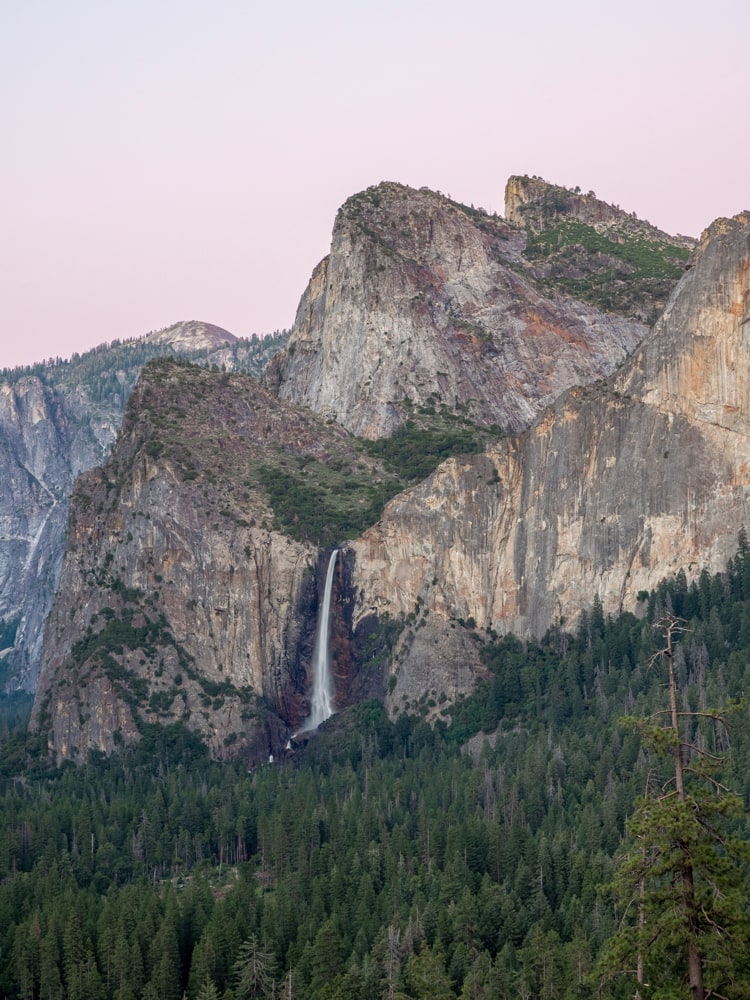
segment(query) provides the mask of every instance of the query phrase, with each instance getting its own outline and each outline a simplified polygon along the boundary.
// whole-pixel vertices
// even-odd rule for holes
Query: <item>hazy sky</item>
[[[459,200],[502,213],[505,180],[512,173],[533,173],[567,186],[579,185],[671,232],[697,235],[713,218],[750,208],[747,39],[750,32],[750,5],[743,0],[634,0],[617,5],[591,0],[541,0],[526,4],[496,0],[380,0],[376,3],[295,0],[0,0],[0,182],[0,303],[2,307],[0,366],[28,363],[161,328],[180,319],[205,319],[242,336],[290,326],[312,268],[327,251],[336,210],[349,195],[384,179],[437,189]]]

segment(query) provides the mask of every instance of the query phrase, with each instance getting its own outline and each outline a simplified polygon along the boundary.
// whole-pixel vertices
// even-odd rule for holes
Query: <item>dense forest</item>
[[[706,996],[737,998],[750,996],[750,931],[747,926],[750,775],[750,717],[741,697],[750,686],[750,548],[743,532],[738,553],[724,573],[688,584],[683,574],[640,598],[638,613],[608,619],[596,601],[570,633],[562,622],[536,644],[467,627],[480,645],[487,675],[472,696],[448,711],[425,703],[393,722],[376,701],[336,716],[299,752],[250,772],[242,762],[213,763],[196,737],[179,727],[147,729],[138,747],[107,759],[93,754],[85,766],[53,768],[39,739],[22,732],[18,703],[0,726],[0,995],[8,1000],[163,1000],[266,997],[330,1000],[634,997],[690,998],[679,927],[653,916],[673,905],[678,870],[668,851],[648,874],[650,895],[620,891],[634,857],[649,850],[656,802],[671,799],[669,770],[687,747],[696,748],[697,764],[686,760],[686,783],[700,782],[713,805],[690,792],[687,801],[705,837],[690,859],[696,886],[719,865],[723,881],[710,881],[712,902],[721,897],[722,924],[705,903]],[[637,720],[660,720],[668,708],[669,688],[662,647],[664,615],[680,623],[669,662],[686,731],[682,743],[647,739]],[[630,909],[643,915],[638,985],[621,936]],[[674,828],[652,834],[688,851],[693,843],[670,812]]]

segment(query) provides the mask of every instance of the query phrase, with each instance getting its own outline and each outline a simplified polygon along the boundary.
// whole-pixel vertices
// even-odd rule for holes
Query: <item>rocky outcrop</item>
[[[750,302],[747,243],[750,213],[745,212],[731,219],[719,219],[704,232],[693,261],[695,269],[684,282],[680,294],[674,296],[660,323],[659,333],[644,343],[615,382],[620,391],[636,395],[658,410],[680,416],[703,427],[734,433],[739,438],[726,438],[725,447],[739,446],[738,459],[750,426],[748,422],[748,361],[750,357]]]
[[[0,496],[0,690],[15,689],[35,690],[44,622],[53,600],[63,556],[69,499],[77,475],[105,461],[122,420],[125,404],[143,364],[151,358],[178,353],[207,364],[260,373],[271,352],[284,338],[243,340],[210,323],[182,322],[134,341],[106,345],[66,362],[55,362],[4,372],[0,382],[0,480],[4,483]]]
[[[198,351],[214,351],[228,344],[234,344],[238,343],[238,338],[226,330],[213,324],[197,321],[181,321],[162,330],[152,332],[143,337],[144,342],[166,346],[180,353],[192,353]]]
[[[736,548],[739,527],[747,523],[750,494],[750,385],[750,214],[715,223],[704,236],[693,266],[675,291],[660,322],[620,372],[607,381],[569,391],[524,434],[498,444],[483,455],[447,461],[427,481],[391,501],[382,520],[353,544],[355,591],[362,596],[354,616],[409,614],[417,602],[427,611],[423,641],[443,630],[450,619],[474,619],[477,626],[538,636],[555,622],[569,622],[598,596],[606,613],[637,608],[639,597],[666,576],[683,569],[689,578],[704,568],[719,571]],[[397,670],[408,677],[411,667],[408,654]]]
[[[42,625],[55,591],[63,555],[68,501],[77,473],[102,461],[107,445],[113,440],[119,420],[116,406],[99,408],[97,413],[86,413],[84,393],[73,390],[67,394],[45,384],[39,376],[30,375],[0,386],[0,472],[3,484],[0,506],[0,621],[3,625],[1,685],[33,690],[42,638]]]
[[[58,759],[82,757],[92,747],[109,753],[119,741],[137,741],[144,725],[182,720],[203,737],[215,756],[240,754],[259,759],[283,745],[288,735],[309,712],[310,666],[318,602],[317,547],[274,530],[273,512],[258,471],[281,456],[307,465],[338,460],[365,461],[344,431],[273,397],[253,379],[166,361],[149,364],[129,402],[121,434],[106,467],[81,475],[72,498],[66,555],[57,596],[47,622],[32,724],[47,731],[50,749]],[[351,600],[341,599],[345,575],[342,563],[337,581],[334,636],[339,647],[340,705],[369,688],[350,675]]]
[[[508,180],[505,193],[506,220],[523,230],[527,237],[522,255],[528,266],[528,275],[544,287],[581,299],[607,312],[614,312],[651,324],[660,314],[675,283],[689,264],[689,256],[697,242],[690,237],[670,235],[620,208],[597,199],[593,191],[587,193],[550,184],[538,177],[514,176]]]
[[[517,431],[529,425],[535,415],[571,385],[588,383],[610,373],[647,331],[640,323],[539,287],[522,255],[527,235],[496,217],[457,204],[437,193],[386,183],[349,199],[336,216],[330,255],[319,264],[301,301],[287,350],[276,356],[267,370],[267,381],[283,399],[307,406],[358,435],[371,439],[388,436],[408,417],[412,407],[444,408],[482,425]]]
[[[616,238],[621,238],[625,233],[642,235],[653,241],[658,241],[691,250],[695,247],[696,241],[690,237],[669,235],[617,206],[598,199],[593,191],[584,193],[578,188],[571,189],[550,183],[541,178],[516,175],[508,179],[505,190],[505,218],[508,223],[533,232],[542,232],[556,222],[574,220],[602,231],[611,230]]]

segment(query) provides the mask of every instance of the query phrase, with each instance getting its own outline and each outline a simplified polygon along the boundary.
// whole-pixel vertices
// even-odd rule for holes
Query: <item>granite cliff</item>
[[[517,432],[530,424],[535,415],[571,385],[588,383],[609,374],[646,333],[641,317],[601,309],[571,292],[561,295],[523,255],[528,239],[526,228],[459,204],[437,193],[386,183],[350,198],[339,211],[334,227],[330,254],[318,266],[302,298],[287,349],[273,359],[265,376],[281,397],[309,408],[367,439],[388,436],[410,416],[409,406],[432,406],[458,412],[478,424]]]
[[[153,357],[178,354],[207,364],[259,373],[270,355],[284,341],[284,337],[246,340],[210,324],[192,321],[179,323],[135,340],[105,345],[65,362],[58,359],[25,368],[3,371],[0,377],[0,521],[0,689],[35,689],[44,619],[49,611],[57,584],[65,546],[65,529],[70,495],[77,475],[105,461],[120,425],[125,405],[144,363]]]
[[[272,364],[267,381],[285,399],[307,405],[357,434],[374,439],[415,425],[422,437],[410,445],[426,449],[425,435],[440,438],[438,453],[475,449],[481,442],[476,427],[519,430],[564,389],[606,375],[646,333],[642,320],[653,303],[647,283],[631,269],[622,281],[637,309],[604,312],[584,286],[558,289],[562,274],[527,252],[537,233],[513,206],[521,199],[530,221],[537,206],[557,205],[555,222],[584,218],[574,194],[539,181],[519,177],[509,182],[506,210],[511,223],[430,192],[386,183],[350,199],[338,214],[330,256],[319,266],[301,302],[290,349]],[[35,688],[44,618],[49,610],[61,567],[68,500],[76,474],[106,460],[139,369],[151,357],[177,353],[206,365],[260,374],[269,357],[287,341],[284,335],[246,341],[208,323],[180,323],[135,341],[104,346],[68,362],[51,361],[28,369],[4,372],[0,384],[0,477],[10,485],[0,498],[0,690]],[[667,236],[600,202],[595,211],[608,216],[610,237],[623,240],[634,226],[658,248],[657,256],[675,278],[675,268],[662,254]],[[611,258],[579,246],[576,263],[594,280],[609,272]],[[351,524],[333,519],[319,544],[351,536]]]
[[[318,267],[304,296],[288,349],[270,364],[265,388],[251,378],[158,361],[144,370],[108,464],[80,477],[72,505],[61,585],[46,627],[33,724],[44,729],[58,759],[133,741],[150,722],[185,721],[206,739],[214,753],[260,757],[281,747],[307,711],[312,643],[326,545],[346,542],[336,569],[333,632],[338,708],[367,695],[383,696],[394,713],[426,704],[442,711],[476,679],[481,628],[532,635],[569,620],[598,597],[607,612],[637,607],[639,596],[671,572],[721,568],[744,522],[747,484],[747,344],[750,219],[743,216],[713,224],[688,262],[669,264],[682,278],[651,334],[638,322],[564,295],[526,250],[535,233],[428,193],[383,184],[346,204],[337,220],[331,256]],[[453,455],[422,482],[395,468],[393,447],[407,452],[415,441],[444,441]],[[674,252],[649,228],[639,230],[661,255]]]
[[[506,220],[434,193],[386,183],[350,198],[338,212],[329,255],[318,266],[301,301],[288,346],[273,359],[265,377],[281,396],[337,421],[353,433],[370,438],[388,436],[410,416],[409,403],[459,412],[480,425],[518,432],[569,386],[587,384],[611,373],[647,332],[644,322],[662,307],[695,241],[672,237],[604,202],[527,178],[511,178],[506,189]],[[592,227],[594,218],[606,221],[606,235]],[[554,252],[546,246],[554,237]]]
[[[392,500],[379,523],[354,542],[354,589],[361,596],[354,614],[401,616],[422,608],[423,621],[418,644],[403,646],[392,684],[391,708],[409,703],[419,692],[431,645],[443,643],[456,619],[523,635],[540,635],[553,624],[568,622],[598,597],[607,613],[638,609],[639,596],[665,577],[683,569],[690,578],[702,569],[721,570],[736,547],[739,528],[747,523],[750,492],[750,394],[747,375],[750,364],[750,214],[714,223],[704,235],[692,263],[652,332],[617,374],[591,386],[569,390],[522,435],[498,442],[479,456],[450,459],[423,483]]]
[[[216,756],[240,753],[260,759],[284,744],[288,734],[308,713],[309,666],[316,622],[319,551],[310,541],[275,530],[271,497],[274,481],[290,467],[305,470],[313,494],[315,473],[334,463],[358,466],[363,484],[380,479],[383,470],[347,432],[269,394],[256,379],[164,360],[147,365],[128,404],[122,429],[107,465],[79,476],[71,504],[67,549],[57,596],[47,622],[32,724],[47,728],[50,748],[58,758],[79,757],[91,746],[106,752],[137,739],[144,725],[182,720],[199,732]],[[378,683],[349,676],[351,613],[337,583],[337,622],[333,643],[345,649],[338,681],[338,705],[377,687]],[[340,559],[337,574],[343,580],[349,569]],[[358,504],[367,491],[363,488],[351,502]],[[299,518],[307,516],[300,496]]]

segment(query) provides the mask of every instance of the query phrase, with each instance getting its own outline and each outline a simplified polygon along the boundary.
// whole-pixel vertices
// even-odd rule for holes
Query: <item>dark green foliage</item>
[[[33,702],[33,695],[23,691],[16,691],[5,694],[0,694],[0,740],[4,740],[13,733],[23,729],[26,725],[30,716]]]
[[[595,603],[572,636],[554,628],[539,644],[487,635],[483,655],[489,674],[485,683],[454,712],[455,722],[434,727],[407,715],[390,722],[380,702],[369,702],[335,717],[294,759],[248,773],[242,762],[215,764],[184,726],[145,726],[140,744],[108,760],[98,755],[79,768],[18,771],[24,757],[17,737],[4,740],[0,757],[0,995],[14,999],[44,996],[93,995],[109,998],[165,996],[235,996],[250,941],[268,976],[266,995],[377,1000],[384,996],[466,998],[543,997],[567,1000],[597,996],[590,970],[617,927],[615,913],[598,888],[610,880],[625,824],[645,786],[648,765],[637,733],[617,725],[622,712],[646,715],[663,704],[663,681],[645,666],[655,649],[651,621],[628,615],[610,622]],[[750,687],[750,557],[745,545],[724,575],[665,583],[643,603],[648,616],[677,606],[690,625],[675,658],[680,689],[689,702],[716,704]],[[736,717],[717,779],[738,792],[746,810],[729,819],[729,834],[748,840],[750,726],[746,710]],[[632,997],[625,983],[614,982],[606,997]],[[735,943],[738,955],[750,954],[741,927]],[[743,893],[743,871],[738,866],[732,892]]]
[[[629,836],[609,890],[617,903],[621,924],[608,944],[600,966],[604,977],[633,972],[639,952],[642,956],[646,981],[654,992],[644,990],[644,996],[660,995],[655,989],[682,986],[670,996],[691,997],[687,984],[687,948],[689,939],[694,937],[706,984],[717,996],[746,997],[750,992],[750,963],[745,949],[750,940],[750,926],[746,910],[750,894],[743,869],[750,857],[747,840],[726,832],[743,814],[742,800],[733,795],[717,795],[715,789],[694,787],[684,801],[673,795],[638,799],[628,826]],[[689,871],[688,893],[683,882],[684,871]]]
[[[324,548],[356,536],[378,519],[386,501],[402,489],[401,483],[383,477],[375,481],[368,471],[345,466],[336,468],[335,463],[326,465],[313,461],[293,463],[282,456],[278,464],[265,463],[256,467],[253,474],[265,490],[274,513],[274,524],[280,530],[296,539],[310,541]]]
[[[452,455],[476,453],[481,450],[484,439],[476,427],[466,424],[453,427],[420,427],[414,419],[409,419],[397,429],[390,438],[367,442],[366,446],[369,453],[382,459],[389,470],[406,484],[425,478],[443,461]]]
[[[743,801],[715,778],[723,759],[716,743],[725,736],[730,714],[747,709],[745,705],[695,709],[686,708],[677,688],[676,639],[688,633],[684,620],[667,613],[654,625],[665,644],[651,657],[650,665],[667,676],[664,706],[647,718],[629,717],[622,723],[635,727],[652,758],[647,790],[627,822],[627,837],[610,888],[621,914],[619,928],[605,947],[600,964],[605,977],[632,975],[649,996],[682,983],[682,996],[703,1000],[707,996],[745,996],[750,992],[749,963],[738,941],[750,942],[750,925],[745,908],[750,895],[743,864],[750,860],[750,846],[730,829],[743,815]]]
[[[650,302],[656,312],[662,306],[674,284],[683,274],[689,252],[686,248],[640,235],[619,232],[614,239],[590,226],[574,220],[561,220],[538,233],[529,233],[525,255],[529,260],[546,264],[545,281],[565,293],[590,302],[606,310],[617,311],[627,315],[640,315],[644,302]]]
[[[425,407],[399,427],[391,438],[374,441],[350,440],[351,447],[364,459],[358,462],[354,456],[330,459],[325,464],[308,457],[295,457],[283,452],[268,456],[266,461],[255,466],[249,478],[263,488],[273,510],[275,527],[294,538],[311,541],[322,547],[332,546],[357,535],[380,518],[385,503],[398,493],[431,473],[439,463],[452,455],[479,452],[491,434],[466,421],[453,418]],[[376,469],[364,456],[377,459]]]
[[[240,947],[234,966],[235,984],[234,993],[238,1000],[253,1000],[269,996],[275,980],[273,955],[261,948],[256,935],[252,935]]]
[[[673,280],[680,276],[689,255],[689,250],[638,236],[620,237],[616,242],[593,227],[577,221],[569,220],[561,222],[555,227],[530,236],[525,255],[531,258],[546,257],[563,245],[580,245],[590,252],[603,254],[627,263],[635,279],[656,279],[665,278]]]

